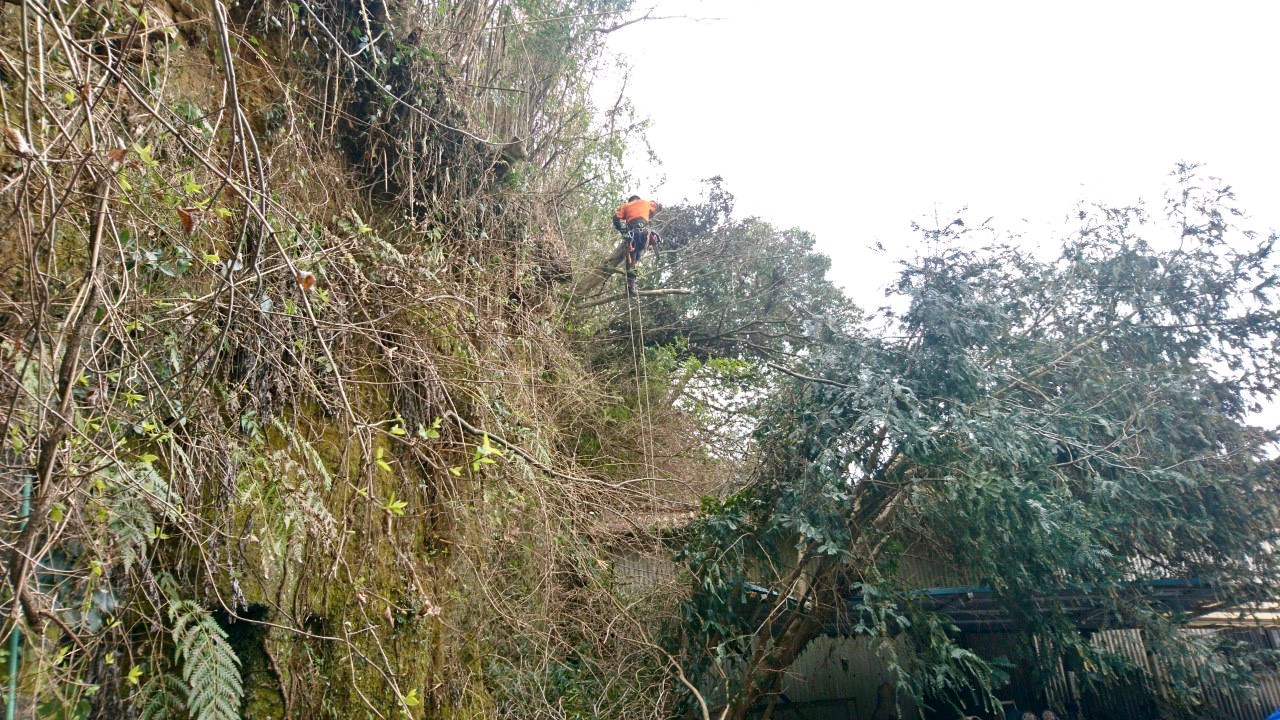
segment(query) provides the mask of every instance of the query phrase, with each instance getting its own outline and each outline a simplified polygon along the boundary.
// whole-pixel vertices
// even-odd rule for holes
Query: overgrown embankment
[[[537,2],[257,2],[235,6],[51,0],[0,9],[5,139],[0,255],[0,341],[4,441],[4,630],[22,633],[17,698],[61,717],[643,717],[661,714],[671,698],[672,662],[623,604],[594,532],[634,513],[683,509],[676,492],[652,493],[660,453],[638,448],[632,378],[582,361],[559,284],[571,274],[570,246],[591,249],[601,203],[610,201],[623,134],[598,130],[584,89],[602,34],[628,7],[624,0]]]

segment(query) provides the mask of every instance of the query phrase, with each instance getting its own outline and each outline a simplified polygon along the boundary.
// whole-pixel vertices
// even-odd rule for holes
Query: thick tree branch
[[[693,293],[693,290],[686,288],[668,288],[662,289],[639,291],[635,295],[639,297],[654,297],[678,295],[689,295]],[[595,300],[578,305],[578,309],[587,309],[627,299],[628,295],[624,293],[619,294]]]

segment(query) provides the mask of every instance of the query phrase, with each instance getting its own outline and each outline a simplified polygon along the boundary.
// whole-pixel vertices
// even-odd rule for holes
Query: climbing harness
[[[641,222],[627,232],[627,247],[624,258],[626,274],[627,293],[629,297],[636,297],[635,278],[635,269],[644,250],[659,243],[661,238],[658,233],[649,229],[647,223]]]
[[[626,289],[629,297],[636,297],[635,282],[636,278],[635,269],[639,261],[639,255],[643,252],[647,238],[647,225],[641,221],[627,231],[627,246],[625,254],[625,269]]]

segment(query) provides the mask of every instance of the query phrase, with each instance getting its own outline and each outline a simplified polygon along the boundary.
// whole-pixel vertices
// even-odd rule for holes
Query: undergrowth
[[[22,633],[19,699],[62,717],[629,717],[661,717],[670,703],[674,665],[608,571],[610,523],[688,507],[652,481],[665,454],[637,448],[639,420],[609,410],[637,402],[622,374],[588,366],[575,351],[562,283],[572,271],[569,245],[597,233],[596,212],[617,193],[618,162],[631,125],[620,106],[602,130],[583,81],[599,58],[602,32],[625,18],[627,0],[514,0],[375,4],[302,0],[238,5],[34,0],[0,9],[0,99],[6,146],[0,183],[0,414],[4,633]],[[674,606],[674,593],[659,588],[645,611]],[[657,540],[630,527],[632,542],[651,549]]]

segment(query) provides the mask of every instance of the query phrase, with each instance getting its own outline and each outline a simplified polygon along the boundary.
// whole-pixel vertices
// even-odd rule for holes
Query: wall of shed
[[[883,683],[894,683],[887,659],[877,652],[868,638],[822,636],[813,641],[788,671],[771,718],[779,720],[879,720],[884,717],[919,717],[915,706],[903,703],[897,711],[876,716],[878,690]],[[998,694],[1021,710],[1068,709],[1077,707],[1088,720],[1157,720],[1161,718],[1149,689],[1139,684],[1113,689],[1098,698],[1085,691],[1083,679],[1060,664],[1057,676],[1050,678],[1042,691],[1026,673],[1015,672],[1013,682]],[[1219,687],[1210,692],[1202,717],[1208,720],[1261,720],[1280,707],[1280,672],[1265,669],[1256,676],[1256,695],[1234,687]],[[640,594],[676,581],[677,568],[664,553],[624,549],[615,552],[612,566],[614,581]],[[922,553],[909,552],[900,559],[899,572],[921,587],[968,587],[980,584],[980,580]],[[1151,670],[1140,630],[1113,630],[1097,633],[1092,642],[1131,659],[1137,666]],[[1255,648],[1280,651],[1280,627],[1268,628],[1189,628],[1190,633],[1228,632]],[[969,633],[963,639],[963,644],[988,659],[1010,654],[1013,636],[1002,633]]]
[[[875,720],[883,717],[915,717],[916,707],[905,698],[894,698],[891,691],[894,681],[886,648],[879,651],[868,638],[822,636],[811,642],[784,676],[780,699],[774,710],[773,718],[804,720]],[[905,647],[898,641],[893,641],[897,653],[905,653]]]
[[[1159,708],[1160,687],[1138,681],[1095,694],[1089,691],[1083,675],[1067,670],[1060,662],[1057,676],[1050,678],[1042,694],[1019,682],[1020,676],[1015,672],[1013,684],[1000,693],[1002,698],[1014,701],[1020,709],[1054,708],[1059,714],[1065,709],[1089,720],[1159,720],[1164,717]],[[1208,720],[1261,720],[1280,707],[1280,674],[1273,669],[1261,669],[1255,677],[1256,693],[1224,683],[1213,686],[1196,716]],[[1158,678],[1158,670],[1150,663],[1141,630],[1107,630],[1096,634],[1091,642],[1130,660],[1138,667]],[[1213,629],[1197,628],[1185,631],[1196,634],[1224,632],[1256,649],[1280,651],[1280,628]],[[967,634],[965,644],[981,656],[991,658],[1005,654],[1013,643],[1010,634]]]

